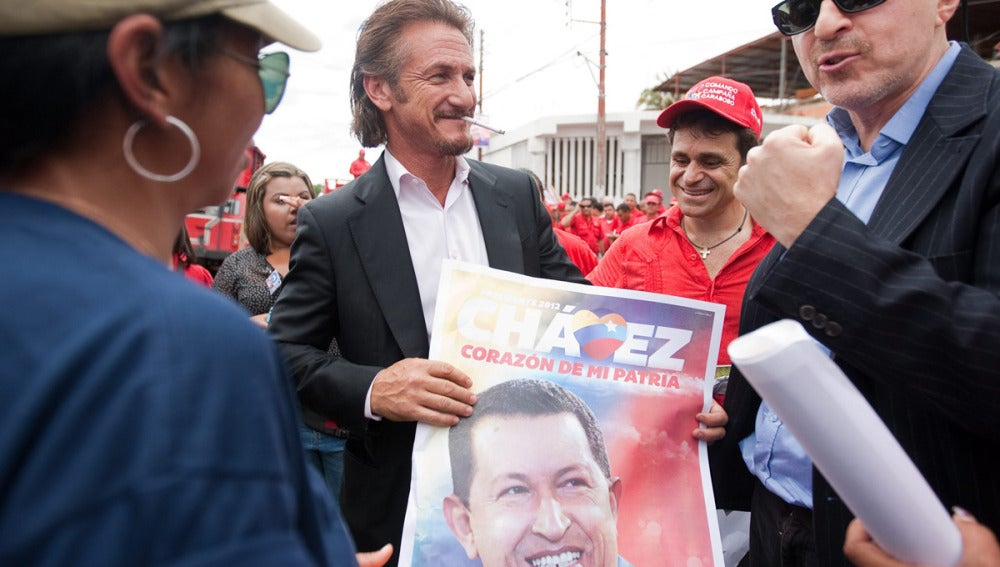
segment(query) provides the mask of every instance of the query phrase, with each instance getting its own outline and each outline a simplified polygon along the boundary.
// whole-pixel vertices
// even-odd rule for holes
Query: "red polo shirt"
[[[718,365],[732,364],[725,347],[737,336],[744,290],[755,268],[775,243],[774,238],[755,222],[752,227],[751,237],[731,256],[713,281],[697,251],[689,242],[680,226],[681,212],[679,207],[672,207],[666,214],[642,225],[622,233],[587,278],[594,285],[653,292],[722,304],[726,307]]]
[[[591,216],[586,216],[581,212],[579,212],[572,217],[569,231],[582,239],[596,255],[599,251],[598,243],[603,237],[599,224]]]

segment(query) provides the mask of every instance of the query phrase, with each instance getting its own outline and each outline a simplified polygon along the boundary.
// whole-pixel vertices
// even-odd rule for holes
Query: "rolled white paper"
[[[786,319],[766,326],[732,341],[728,348],[732,361],[798,440],[826,479],[883,550],[900,560],[915,564],[954,567],[960,558],[962,547],[960,535],[944,507],[913,463],[864,397],[827,354],[823,352],[797,321]]]

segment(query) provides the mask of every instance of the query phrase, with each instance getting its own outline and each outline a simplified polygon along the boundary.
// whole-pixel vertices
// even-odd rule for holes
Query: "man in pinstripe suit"
[[[750,153],[735,190],[752,215],[780,242],[758,268],[747,289],[740,332],[745,333],[780,318],[798,318],[866,396],[947,506],[963,506],[996,532],[1000,526],[1000,485],[993,467],[1000,452],[1000,112],[1000,74],[966,47],[947,42],[945,28],[960,0],[791,0],[774,7],[775,24],[789,36],[808,80],[835,106],[826,123],[809,130],[797,125],[774,133]],[[710,449],[718,506],[752,511],[750,565],[846,565],[841,549],[850,513],[773,414],[737,371],[732,374],[725,406],[731,418],[727,438]]]

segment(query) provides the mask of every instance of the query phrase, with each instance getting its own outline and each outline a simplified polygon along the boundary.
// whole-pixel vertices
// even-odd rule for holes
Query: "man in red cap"
[[[658,188],[654,188],[654,189],[650,191],[650,194],[656,195],[660,199],[661,205],[660,204],[659,214],[666,212],[667,206],[663,204],[664,198],[664,194],[662,190]]]
[[[750,218],[746,210],[733,195],[733,187],[750,148],[756,146],[762,129],[761,111],[748,85],[720,77],[711,77],[696,84],[683,99],[665,109],[656,122],[659,126],[670,129],[668,136],[672,145],[669,178],[670,190],[678,205],[661,214],[657,212],[663,200],[652,191],[646,195],[644,208],[653,214],[654,220],[621,235],[587,278],[596,285],[655,292],[727,304],[719,361],[720,365],[717,398],[722,398],[730,361],[725,347],[737,334],[743,292],[753,270],[774,243],[774,239]]]
[[[646,217],[646,220],[653,220],[665,211],[665,207],[663,205],[663,198],[662,191],[655,189],[646,194],[643,202],[642,211]]]

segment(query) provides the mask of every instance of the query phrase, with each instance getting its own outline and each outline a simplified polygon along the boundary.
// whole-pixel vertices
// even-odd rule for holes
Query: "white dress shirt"
[[[453,259],[488,266],[488,257],[475,203],[468,185],[469,165],[463,157],[457,157],[455,176],[449,189],[443,207],[424,181],[413,175],[386,150],[386,166],[389,178],[397,198],[422,304],[428,339],[431,335],[442,263],[443,259]]]
[[[473,197],[468,184],[469,164],[462,156],[457,157],[455,176],[449,189],[443,207],[424,182],[410,172],[386,149],[384,153],[387,172],[398,202],[411,259],[416,277],[428,339],[430,339],[443,260],[447,258],[482,265],[489,265],[485,243]],[[370,418],[379,419],[371,413],[370,388],[366,405],[366,415]]]

